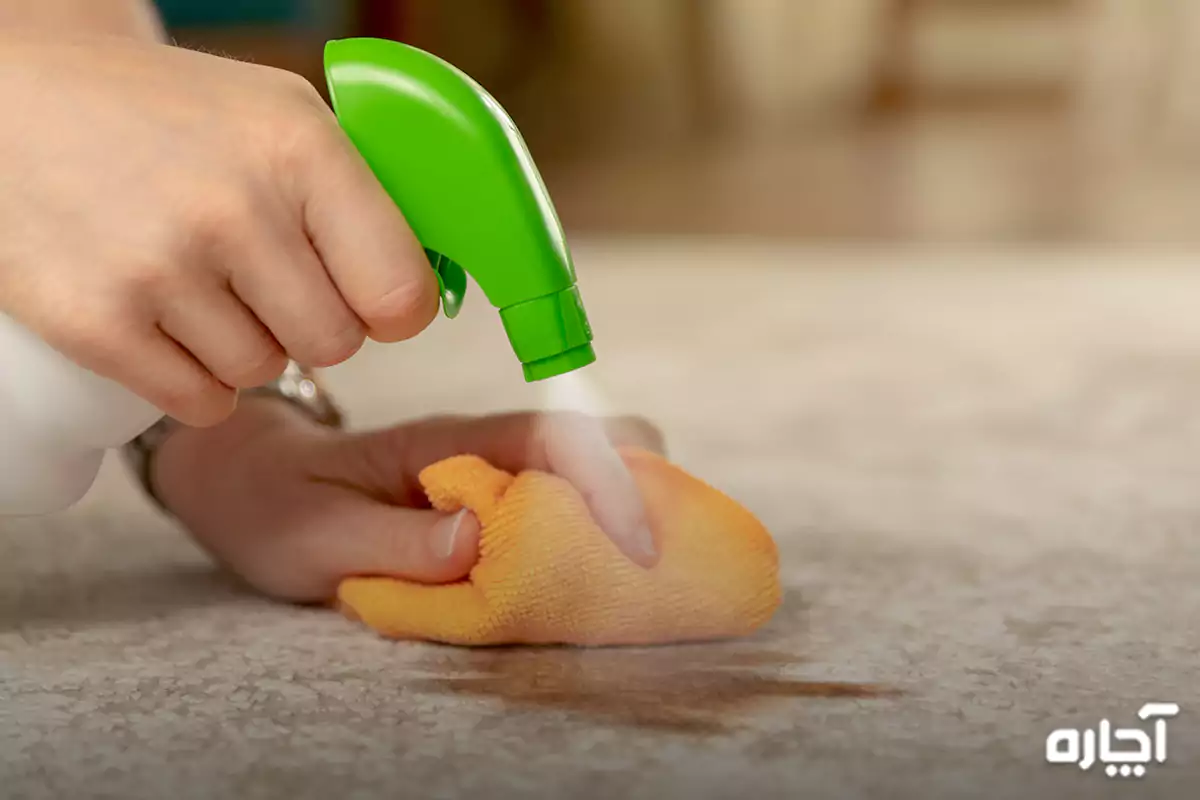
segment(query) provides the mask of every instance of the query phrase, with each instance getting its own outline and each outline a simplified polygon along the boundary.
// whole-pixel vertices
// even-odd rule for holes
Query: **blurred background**
[[[320,85],[320,43],[334,35],[374,35],[406,41],[442,55],[471,73],[506,105],[526,136],[569,230],[597,234],[740,234],[825,241],[1191,241],[1200,231],[1200,98],[1193,90],[1200,75],[1200,4],[1188,0],[392,0],[160,0],[167,22],[181,42],[299,71]]]

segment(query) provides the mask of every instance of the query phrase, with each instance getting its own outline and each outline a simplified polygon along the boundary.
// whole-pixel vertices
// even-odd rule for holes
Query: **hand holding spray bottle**
[[[453,318],[461,305],[468,271],[499,314],[527,381],[538,381],[593,363],[592,334],[575,281],[574,269],[563,231],[540,176],[515,125],[496,101],[472,79],[435,56],[401,44],[377,39],[330,41],[325,54],[327,79],[338,121],[410,224],[437,271],[445,314]],[[106,450],[123,445],[154,424],[163,413],[121,386],[74,364],[7,316],[0,318],[0,515],[34,515],[65,509],[83,497],[94,482]]]

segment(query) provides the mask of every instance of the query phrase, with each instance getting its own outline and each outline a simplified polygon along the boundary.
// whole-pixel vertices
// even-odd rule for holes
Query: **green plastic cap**
[[[568,289],[500,309],[500,315],[514,352],[522,364],[526,382],[538,381],[578,369],[592,363],[596,358],[592,345],[592,332],[577,288],[573,286]]]

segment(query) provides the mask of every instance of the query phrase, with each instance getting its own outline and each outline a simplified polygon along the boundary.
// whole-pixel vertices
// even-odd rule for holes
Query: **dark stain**
[[[662,646],[649,648],[491,648],[466,651],[440,647],[426,668],[438,676],[408,682],[417,691],[499,700],[510,705],[570,712],[614,725],[701,735],[728,733],[740,727],[738,719],[769,703],[790,699],[869,699],[896,696],[898,691],[870,684],[802,680],[785,673],[801,661],[789,654],[762,649],[761,644],[752,640],[728,643]]]

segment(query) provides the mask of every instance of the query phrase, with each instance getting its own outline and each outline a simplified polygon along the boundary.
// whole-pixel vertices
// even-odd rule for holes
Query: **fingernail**
[[[435,553],[439,558],[448,559],[454,555],[457,540],[463,521],[468,510],[464,508],[453,515],[439,522],[434,534],[433,547]]]

